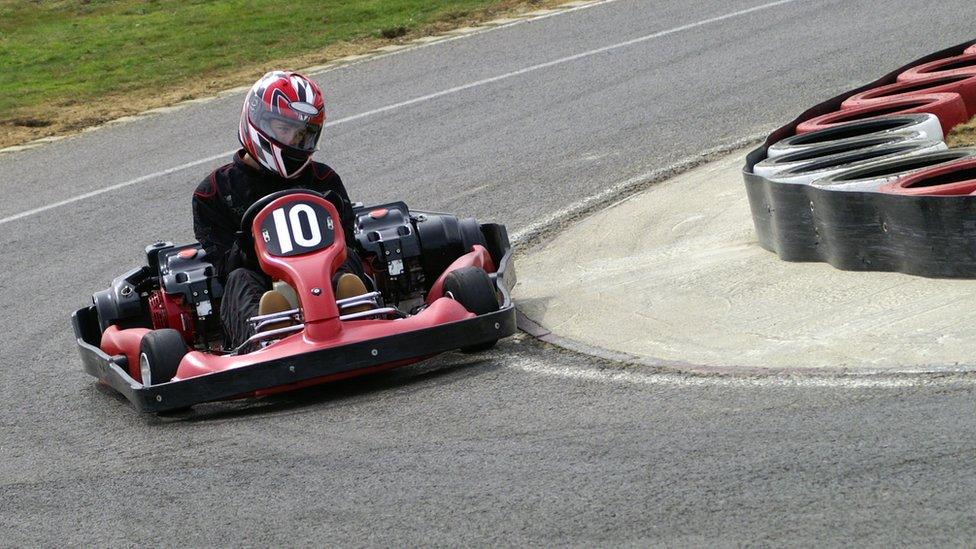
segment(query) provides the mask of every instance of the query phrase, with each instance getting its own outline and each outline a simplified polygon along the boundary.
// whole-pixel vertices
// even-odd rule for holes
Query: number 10
[[[281,253],[288,253],[293,251],[296,244],[301,247],[309,248],[314,247],[321,243],[322,237],[316,213],[308,204],[297,204],[290,209],[286,218],[284,208],[275,209],[272,213]],[[300,217],[303,212],[306,215],[311,234],[305,236]]]

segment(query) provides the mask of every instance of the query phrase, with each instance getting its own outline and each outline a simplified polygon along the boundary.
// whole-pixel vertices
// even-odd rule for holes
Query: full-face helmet
[[[239,132],[239,139],[249,155],[268,170],[285,178],[295,178],[308,165],[317,146],[325,118],[322,93],[314,82],[298,73],[283,71],[273,71],[266,74],[254,84],[245,99],[242,109]]]

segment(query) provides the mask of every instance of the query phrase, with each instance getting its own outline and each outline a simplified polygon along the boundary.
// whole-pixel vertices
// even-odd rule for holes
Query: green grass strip
[[[61,105],[96,100],[105,93],[174,88],[188,81],[320,50],[331,44],[371,36],[396,37],[431,22],[463,16],[467,11],[499,4],[499,0],[293,0],[286,2],[247,0],[73,0],[0,0],[0,120],[19,109]]]

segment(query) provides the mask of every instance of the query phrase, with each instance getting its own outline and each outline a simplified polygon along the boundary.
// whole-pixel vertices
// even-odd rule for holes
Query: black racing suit
[[[215,170],[199,184],[193,195],[192,206],[195,237],[203,246],[220,279],[224,282],[224,293],[220,308],[221,320],[226,336],[225,345],[230,348],[237,347],[253,334],[247,320],[257,314],[259,301],[264,292],[271,288],[271,279],[260,270],[253,249],[248,249],[237,236],[243,215],[247,209],[259,199],[278,191],[297,188],[309,189],[322,194],[335,206],[339,214],[347,245],[352,243],[353,212],[349,198],[339,176],[329,166],[314,161],[294,179],[284,179],[266,170],[252,167],[244,162],[244,149],[235,154],[232,162]],[[353,249],[347,247],[347,260],[340,268],[340,272],[351,272],[365,279],[359,258]]]

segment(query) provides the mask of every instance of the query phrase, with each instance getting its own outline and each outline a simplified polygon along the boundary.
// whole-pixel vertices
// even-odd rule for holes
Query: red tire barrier
[[[841,105],[841,109],[848,109],[922,94],[937,93],[958,93],[965,104],[970,117],[976,115],[976,74],[958,74],[956,75],[936,75],[916,80],[899,82],[871,89],[854,95],[845,100]]]
[[[914,196],[953,196],[973,194],[976,189],[976,159],[966,159],[923,170],[900,178],[883,186],[879,190],[884,193]]]
[[[968,54],[976,54],[976,44],[974,44],[970,46],[965,50],[964,49],[963,55]]]
[[[796,128],[796,135],[827,128],[842,123],[890,114],[919,113],[931,113],[938,117],[943,130],[943,134],[947,134],[953,126],[969,121],[968,111],[960,95],[955,93],[937,93],[911,96],[900,99],[896,99],[883,103],[837,111],[812,118],[799,124]]]
[[[927,63],[908,69],[897,76],[897,81],[910,81],[937,75],[971,74],[976,74],[976,53],[970,53],[941,59]]]

